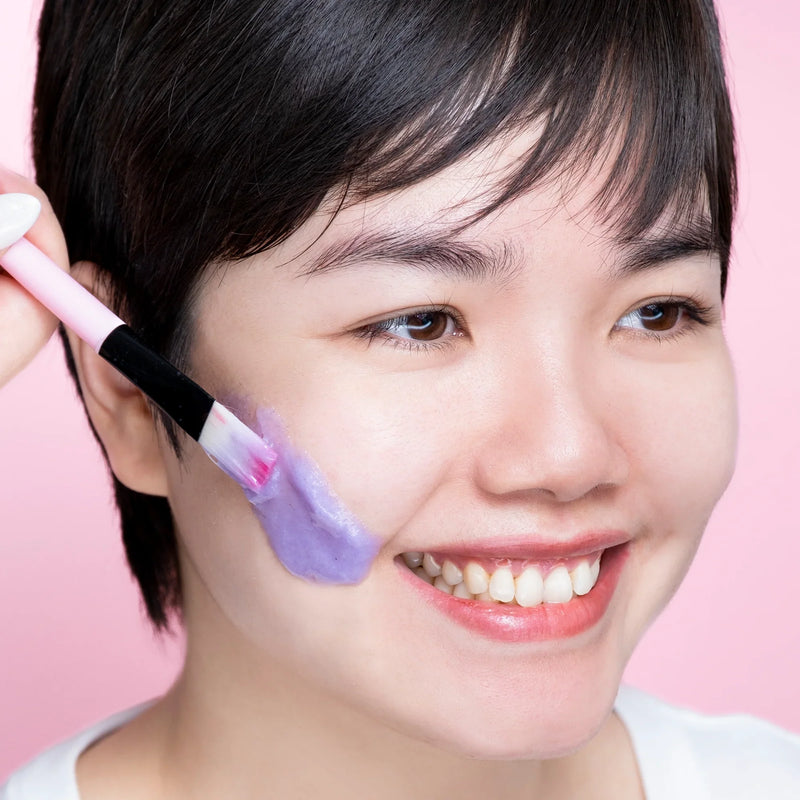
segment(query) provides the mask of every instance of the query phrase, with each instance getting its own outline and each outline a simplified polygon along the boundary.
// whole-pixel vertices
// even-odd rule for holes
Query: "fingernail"
[[[0,194],[0,249],[7,248],[21,238],[32,226],[38,217],[41,210],[41,203],[35,196],[19,193]]]

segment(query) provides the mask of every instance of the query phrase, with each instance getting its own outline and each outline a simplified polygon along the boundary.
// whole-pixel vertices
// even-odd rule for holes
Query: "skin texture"
[[[733,374],[723,334],[718,262],[712,255],[698,254],[623,276],[613,274],[626,255],[591,207],[599,176],[564,194],[558,185],[541,186],[458,235],[461,241],[512,253],[514,266],[503,274],[469,278],[378,259],[313,276],[302,275],[325,249],[366,231],[447,233],[477,208],[481,196],[513,158],[513,146],[494,146],[411,189],[346,208],[332,220],[322,210],[279,249],[208,276],[197,300],[191,373],[210,391],[278,411],[294,444],[314,458],[341,499],[383,543],[369,576],[360,585],[335,587],[307,583],[288,574],[273,555],[244,495],[195,448],[188,446],[180,463],[163,440],[140,436],[148,422],[125,393],[119,403],[92,355],[77,344],[90,410],[99,406],[100,434],[129,485],[167,493],[180,531],[188,647],[185,671],[170,694],[145,715],[84,754],[78,772],[84,797],[255,796],[268,784],[275,796],[442,797],[608,796],[637,797],[641,791],[626,734],[611,710],[622,671],[638,639],[681,582],[734,465],[736,419]],[[569,640],[504,644],[469,632],[420,599],[404,579],[396,558],[404,551],[444,550],[501,537],[565,542],[592,530],[624,531],[630,552],[608,612],[595,627]],[[460,321],[431,346],[409,347],[399,326],[367,338],[364,326],[430,306],[451,309]],[[635,309],[666,298],[690,298],[707,309],[705,326],[684,317],[662,333],[643,331]]]

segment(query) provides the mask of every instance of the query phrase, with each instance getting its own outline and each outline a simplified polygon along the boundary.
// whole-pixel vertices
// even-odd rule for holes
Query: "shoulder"
[[[115,714],[83,731],[77,735],[47,750],[11,775],[5,785],[0,788],[0,800],[80,800],[77,787],[75,769],[77,761],[82,752],[105,736],[128,722],[151,704],[145,703],[134,708]]]
[[[648,694],[629,687],[621,687],[615,708],[630,734],[648,797],[660,797],[658,790],[649,791],[648,783],[660,786],[671,786],[684,792],[683,797],[717,797],[734,798],[767,797],[778,800],[800,797],[800,737],[765,721],[743,714],[713,716],[670,705]]]

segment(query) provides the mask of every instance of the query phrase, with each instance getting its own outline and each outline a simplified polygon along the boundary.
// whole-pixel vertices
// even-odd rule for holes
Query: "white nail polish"
[[[41,204],[38,199],[30,195],[19,193],[0,194],[0,249],[5,249],[20,239],[31,227],[38,217],[41,210]]]

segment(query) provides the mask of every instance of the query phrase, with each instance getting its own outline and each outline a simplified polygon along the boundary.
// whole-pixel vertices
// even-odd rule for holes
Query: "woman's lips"
[[[600,570],[595,584],[587,594],[573,596],[568,602],[547,602],[529,607],[491,601],[463,599],[446,593],[419,578],[404,564],[400,566],[401,572],[412,588],[420,593],[424,599],[457,623],[488,638],[512,642],[529,642],[564,639],[578,635],[597,624],[604,615],[613,595],[629,551],[629,542],[603,550]]]

